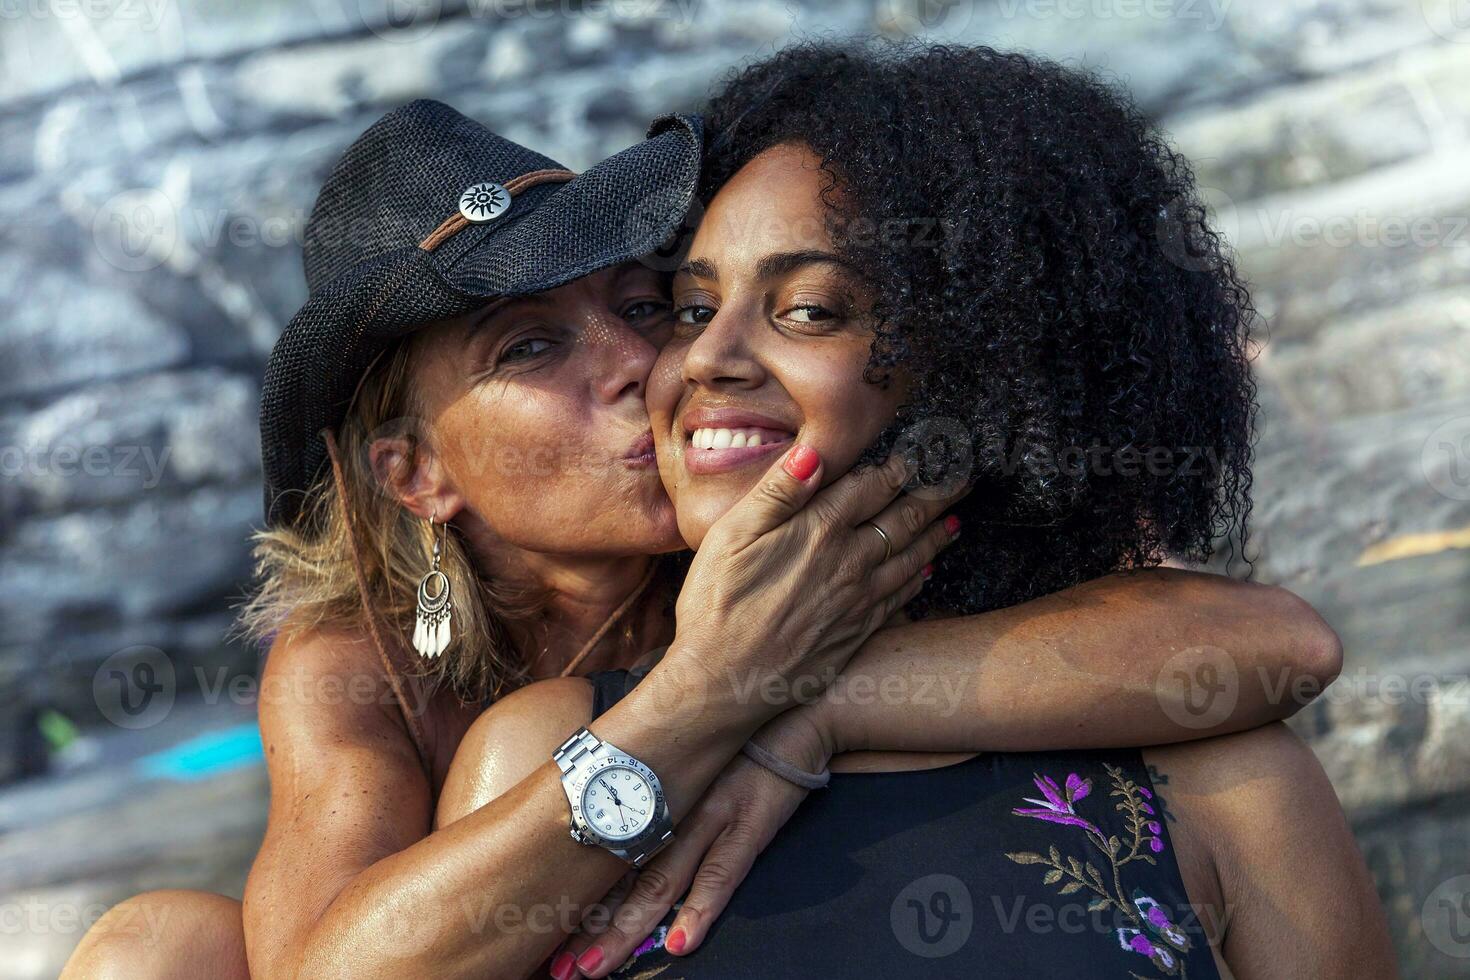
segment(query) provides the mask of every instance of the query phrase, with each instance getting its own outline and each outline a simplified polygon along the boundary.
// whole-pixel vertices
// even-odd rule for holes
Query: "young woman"
[[[1096,730],[1065,694],[1067,662],[1087,654],[1054,636],[1054,617],[1099,600],[1086,578],[1179,554],[1197,556],[1247,508],[1250,388],[1246,360],[1247,296],[1194,206],[1188,170],[1130,107],[1092,79],[1042,62],[980,48],[931,50],[798,47],[740,74],[713,103],[707,210],[673,289],[678,325],[655,366],[648,398],[655,442],[683,537],[704,554],[720,521],[794,443],[816,448],[835,472],[888,449],[906,428],[944,418],[970,441],[1063,458],[1067,447],[1132,448],[1158,464],[1031,472],[980,452],[975,490],[957,506],[968,536],[944,553],[926,590],[909,608],[928,615],[904,630],[918,641],[906,664],[914,674],[969,678],[982,691],[1015,655],[1032,674],[1000,711],[1031,730],[1031,738],[996,737],[996,718],[961,710],[915,723],[908,698],[859,704],[833,686],[817,703],[787,711],[759,737],[804,771],[837,771],[755,863],[723,856],[718,871],[745,882],[725,910],[725,892],[697,886],[672,920],[652,930],[702,858],[720,851],[718,821],[686,820],[687,854],[608,923],[595,922],[554,961],[551,975],[806,976],[1393,976],[1389,939],[1373,886],[1325,775],[1309,751],[1280,724],[1163,748],[971,754],[973,750],[1142,744],[1127,725]],[[488,710],[466,737],[439,804],[443,826],[510,792],[581,724],[616,742],[599,715],[620,693],[601,676],[534,683]],[[949,616],[1030,598],[1014,627],[1035,639],[1012,650],[948,644]],[[875,240],[872,229],[921,223],[940,230],[930,240]],[[849,680],[882,658],[873,643],[847,666]],[[1210,449],[1219,467],[1188,469],[1185,458]],[[765,792],[806,795],[772,776]],[[1193,262],[1169,258],[1183,236]]]
[[[1091,604],[1014,609],[866,638],[919,590],[927,561],[956,536],[942,517],[955,494],[898,496],[907,473],[900,460],[843,477],[811,453],[761,483],[710,532],[677,591],[671,569],[649,557],[682,545],[652,462],[644,395],[655,357],[674,329],[664,279],[633,259],[672,231],[694,194],[699,130],[688,119],[661,122],[649,141],[577,178],[435,103],[415,103],[384,118],[348,151],[314,211],[306,261],[313,296],[276,348],[262,409],[271,527],[260,543],[265,583],[250,618],[277,635],[265,668],[261,721],[273,791],[268,832],[241,905],[198,893],[154,893],[129,900],[98,924],[68,967],[68,977],[140,970],[154,976],[239,973],[260,977],[310,975],[522,975],[542,961],[623,874],[625,863],[572,842],[558,769],[547,760],[508,791],[437,831],[432,816],[463,735],[486,701],[532,678],[630,665],[649,648],[668,647],[639,690],[602,716],[599,731],[658,768],[676,818],[700,808],[703,828],[727,814],[722,851],[748,863],[795,805],[791,793],[737,753],[750,737],[794,703],[790,687],[736,688],[725,677],[830,683],[859,646],[872,654],[873,675],[904,676],[920,656],[947,663],[960,651],[993,650],[997,669],[963,697],[966,716],[989,717],[993,745],[1033,746],[1098,738],[1116,724],[1150,741],[1252,726],[1297,706],[1268,700],[1266,683],[1245,676],[1238,710],[1199,731],[1180,729],[1153,690],[1158,668],[1182,646],[1228,646],[1244,666],[1327,680],[1337,671],[1336,639],[1300,601],[1279,590],[1180,574],[1108,578],[1093,585]],[[429,660],[412,651],[419,580],[433,567],[451,582],[453,641]],[[1031,681],[1019,658],[1069,673],[1054,695],[1073,715],[1007,712]],[[506,192],[510,209],[479,224],[453,209],[488,177]],[[639,236],[607,202],[669,200]],[[643,872],[644,888],[691,857],[685,833]],[[899,711],[918,722],[931,710],[917,702]],[[1045,631],[1027,625],[1045,611]]]

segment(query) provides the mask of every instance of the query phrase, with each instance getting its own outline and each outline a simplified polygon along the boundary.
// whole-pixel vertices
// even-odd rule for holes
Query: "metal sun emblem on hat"
[[[511,200],[510,195],[502,185],[487,181],[470,186],[464,191],[459,200],[459,211],[464,218],[473,223],[483,223],[493,220],[508,210]]]

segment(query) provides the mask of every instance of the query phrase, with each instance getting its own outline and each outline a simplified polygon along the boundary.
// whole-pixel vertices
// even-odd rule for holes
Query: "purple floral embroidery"
[[[1031,817],[1057,823],[1083,827],[1095,833],[1101,833],[1092,823],[1076,815],[1074,807],[1076,802],[1087,796],[1091,789],[1091,779],[1080,779],[1076,773],[1070,773],[1065,784],[1065,796],[1055,780],[1048,776],[1034,775],[1034,782],[1046,799],[1024,798],[1026,802],[1038,804],[1038,808],[1017,808],[1012,811],[1014,815]]]
[[[1091,781],[1070,772],[1061,787],[1052,777],[1035,773],[1034,780],[1044,799],[1023,798],[1037,807],[1017,807],[1012,814],[1082,828],[1090,845],[1101,853],[1111,867],[1107,877],[1095,864],[1068,857],[1064,860],[1057,846],[1050,846],[1047,856],[1032,852],[1007,853],[1007,858],[1020,864],[1041,864],[1048,868],[1043,877],[1044,885],[1060,884],[1059,894],[1066,895],[1085,890],[1092,893],[1088,912],[1114,908],[1131,924],[1116,930],[1121,949],[1144,956],[1165,976],[1185,978],[1185,965],[1179,954],[1191,949],[1187,933],[1172,922],[1163,906],[1137,887],[1125,898],[1121,875],[1122,868],[1136,860],[1156,864],[1152,855],[1163,853],[1162,826],[1151,803],[1153,792],[1125,777],[1120,768],[1104,763],[1113,786],[1109,794],[1127,829],[1126,840],[1117,835],[1106,835],[1097,824],[1077,814],[1075,805],[1091,792]]]

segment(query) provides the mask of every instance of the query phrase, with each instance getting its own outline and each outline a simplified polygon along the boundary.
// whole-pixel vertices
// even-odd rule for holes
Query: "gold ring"
[[[865,526],[870,527],[877,532],[883,541],[885,549],[885,553],[881,563],[885,563],[891,558],[893,550],[892,542],[888,534],[879,526],[874,522],[865,522]]]

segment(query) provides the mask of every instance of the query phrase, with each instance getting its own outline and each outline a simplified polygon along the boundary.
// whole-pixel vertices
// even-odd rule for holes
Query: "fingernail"
[[[686,944],[687,938],[683,929],[680,927],[672,930],[668,935],[665,942],[665,946],[667,950],[676,955],[682,953]]]
[[[794,478],[800,481],[805,481],[814,473],[820,461],[818,453],[810,447],[805,445],[797,445],[788,455],[783,465],[784,469]]]
[[[930,579],[933,575],[934,567],[932,563],[927,563],[921,571],[922,577],[926,580]]]
[[[959,518],[952,514],[945,518],[945,528],[952,537],[958,535],[961,523]]]
[[[584,951],[576,961],[577,967],[584,972],[591,972],[599,966],[603,959],[603,952],[598,947],[593,946]]]
[[[568,980],[576,963],[575,959],[570,952],[564,951],[554,959],[549,971],[554,980]]]

